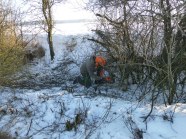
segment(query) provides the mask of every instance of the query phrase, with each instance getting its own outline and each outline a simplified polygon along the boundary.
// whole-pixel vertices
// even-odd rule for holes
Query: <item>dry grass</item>
[[[24,52],[24,48],[22,44],[23,41],[17,32],[17,28],[14,23],[13,19],[10,18],[11,12],[8,14],[4,15],[0,15],[0,54],[0,85],[8,81],[6,80],[7,76],[8,76],[18,71],[22,67],[23,63]]]

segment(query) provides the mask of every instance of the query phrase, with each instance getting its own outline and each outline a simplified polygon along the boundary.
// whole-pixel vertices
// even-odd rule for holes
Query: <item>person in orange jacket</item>
[[[82,78],[80,77],[76,78],[74,82],[74,83],[78,83],[77,82],[87,87],[87,88],[91,86],[93,84],[91,83],[99,84],[107,82],[108,82],[112,79],[109,77],[104,77],[104,69],[106,64],[106,60],[103,57],[99,56],[93,56],[95,55],[91,56],[87,59],[84,62],[81,66],[80,68],[80,72],[82,76]]]

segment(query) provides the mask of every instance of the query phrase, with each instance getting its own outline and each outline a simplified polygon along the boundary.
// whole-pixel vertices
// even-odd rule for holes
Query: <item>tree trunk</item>
[[[174,96],[176,92],[176,88],[174,78],[175,80],[174,75],[172,67],[172,59],[173,55],[172,50],[172,34],[171,17],[171,6],[169,0],[161,0],[161,2],[160,3],[163,16],[164,30],[164,41],[165,43],[163,51],[163,59],[165,63],[164,62],[167,72],[167,83],[169,92],[168,99],[167,97],[168,104],[172,104],[173,102]]]
[[[50,52],[51,60],[53,60],[55,55],[53,47],[53,39],[52,34],[49,30],[48,35],[48,40]]]
[[[48,41],[50,52],[51,60],[53,60],[55,55],[53,47],[53,40],[52,33],[53,25],[52,14],[51,7],[52,9],[52,4],[50,0],[42,0],[42,9],[45,20],[46,21],[47,29],[46,31],[48,35]]]

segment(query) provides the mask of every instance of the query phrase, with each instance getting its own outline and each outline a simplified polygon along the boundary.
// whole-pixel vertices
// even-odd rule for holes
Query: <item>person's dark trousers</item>
[[[92,84],[91,85],[91,80],[90,76],[86,76],[84,77],[83,78],[83,83],[85,87],[89,88]]]
[[[103,67],[99,66],[97,68],[97,76],[104,76],[102,75],[103,69]]]
[[[76,84],[74,83],[78,83],[88,88],[91,86],[91,81],[90,76],[86,75],[82,77],[80,76],[76,77],[76,78],[73,83]]]

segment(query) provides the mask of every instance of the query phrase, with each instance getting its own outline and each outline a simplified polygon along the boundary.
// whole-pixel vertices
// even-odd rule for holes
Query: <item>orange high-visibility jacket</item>
[[[100,71],[100,75],[98,75],[95,73],[97,70],[98,66],[105,66],[106,62],[106,61],[103,57],[99,56],[92,56],[86,60],[85,61],[81,66],[80,69],[80,73],[81,71],[82,76],[87,77],[89,77],[93,80],[97,80],[101,79],[104,73],[104,69],[101,73]]]

